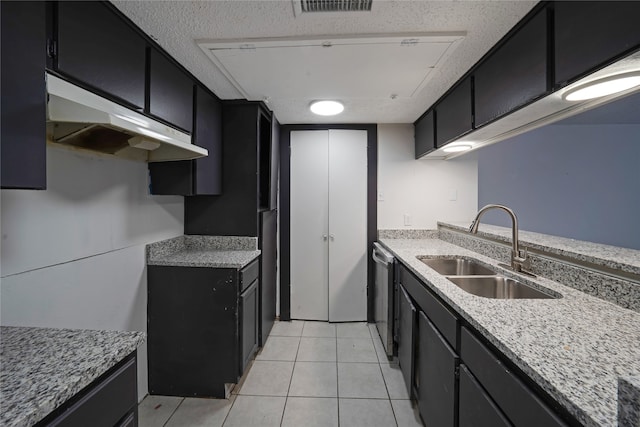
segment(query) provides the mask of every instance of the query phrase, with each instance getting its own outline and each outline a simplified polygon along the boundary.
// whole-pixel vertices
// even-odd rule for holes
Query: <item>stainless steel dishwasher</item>
[[[394,349],[394,270],[395,258],[383,248],[377,241],[373,246],[372,257],[375,263],[375,289],[374,293],[375,307],[375,320],[377,329],[388,357],[392,357]]]

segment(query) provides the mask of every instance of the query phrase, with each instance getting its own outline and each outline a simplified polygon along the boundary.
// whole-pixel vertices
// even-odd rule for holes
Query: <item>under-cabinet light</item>
[[[567,91],[563,94],[563,99],[570,101],[583,101],[617,93],[630,89],[636,86],[640,85],[640,71],[634,71],[634,72],[619,74],[598,79],[579,85]]]
[[[449,145],[443,148],[443,151],[448,153],[452,153],[466,151],[471,149],[473,145],[467,144],[458,144],[454,145]]]
[[[344,109],[344,105],[338,101],[325,100],[321,101],[315,101],[311,103],[310,108],[311,112],[318,115],[326,116],[330,116],[340,114]]]

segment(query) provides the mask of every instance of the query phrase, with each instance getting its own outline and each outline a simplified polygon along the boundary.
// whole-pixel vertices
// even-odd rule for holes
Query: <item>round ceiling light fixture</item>
[[[640,85],[640,71],[619,74],[598,79],[579,85],[565,92],[562,96],[564,100],[571,101],[582,101],[605,96],[621,92],[632,88],[636,86]]]
[[[315,101],[310,104],[310,110],[315,114],[323,116],[331,116],[339,114],[344,110],[344,105],[338,101],[326,100],[322,100],[318,101]]]
[[[448,145],[442,149],[444,152],[451,153],[461,152],[469,150],[472,148],[472,144],[457,144],[453,145]]]

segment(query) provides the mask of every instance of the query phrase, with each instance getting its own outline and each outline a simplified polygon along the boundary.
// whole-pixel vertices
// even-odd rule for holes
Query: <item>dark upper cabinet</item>
[[[45,128],[46,112],[45,66],[46,60],[46,7],[44,2],[14,2],[2,1],[0,5],[1,9],[1,60],[2,64],[1,81],[1,155],[1,188],[36,189],[46,189],[46,132]]]
[[[222,110],[221,102],[207,91],[198,86],[196,92],[195,126],[193,130],[192,143],[208,149],[208,156],[193,160],[149,163],[150,181],[150,193],[156,195],[181,195],[185,196],[198,195],[220,195],[222,191]]]
[[[489,396],[486,393],[482,387],[475,379],[464,365],[460,365],[459,386],[459,427],[508,427],[512,425],[505,417]]]
[[[478,127],[515,110],[546,94],[547,86],[547,10],[543,9],[531,19],[479,66],[474,73],[475,115],[475,126]]]
[[[423,312],[420,312],[418,322],[418,347],[416,367],[418,382],[418,405],[421,416],[431,425],[442,427],[455,427],[457,416],[456,406],[457,384],[456,373],[459,363],[459,357]]]
[[[140,110],[144,107],[145,91],[146,41],[105,3],[92,1],[59,1],[58,5],[57,46],[57,71],[100,91],[106,96],[118,98]]]
[[[443,146],[452,140],[472,130],[472,106],[471,79],[468,77],[462,81],[437,104],[435,108],[436,114],[436,144],[438,148]]]
[[[434,111],[430,109],[430,111],[418,119],[414,124],[415,154],[416,159],[436,149],[435,138],[435,130]]]
[[[561,1],[553,3],[554,11],[555,55],[555,81],[557,85],[562,86],[573,81],[606,64],[622,54],[638,48],[640,44],[640,31],[638,31],[638,16],[640,16],[640,2],[636,1]]]
[[[149,104],[148,112],[153,115],[187,132],[191,132],[193,125],[193,101],[194,83],[190,77],[158,50],[151,48],[149,55]]]
[[[223,103],[223,165],[223,190],[221,196],[198,196],[185,199],[185,234],[245,236],[259,236],[259,211],[269,210],[273,192],[272,176],[277,173],[277,162],[273,168],[272,156],[277,155],[272,139],[272,116],[259,102],[242,101],[232,101]]]

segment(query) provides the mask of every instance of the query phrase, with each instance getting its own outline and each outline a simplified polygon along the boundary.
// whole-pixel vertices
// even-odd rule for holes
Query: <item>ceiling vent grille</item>
[[[302,12],[304,13],[311,12],[335,12],[358,11],[371,11],[372,3],[373,0],[300,0]]]

